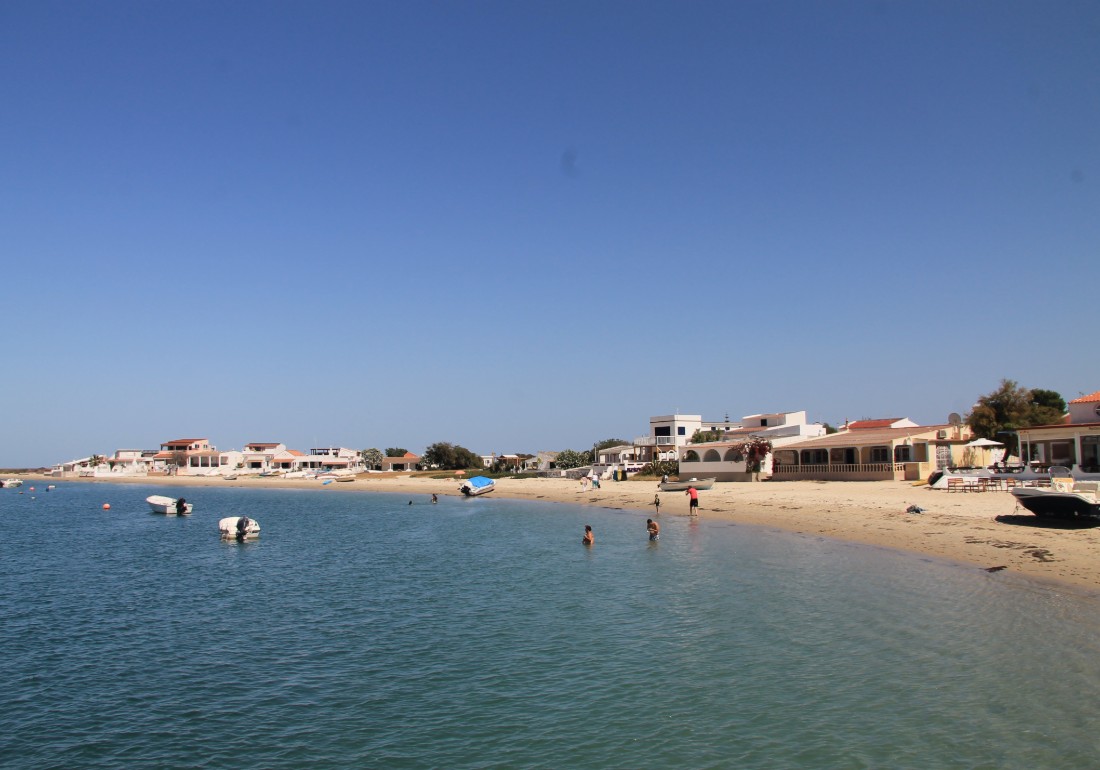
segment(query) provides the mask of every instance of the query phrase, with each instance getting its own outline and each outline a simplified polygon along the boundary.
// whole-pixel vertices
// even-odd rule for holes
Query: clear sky
[[[407,447],[449,440],[479,453],[585,448],[604,438],[645,435],[650,415],[684,412],[711,418],[804,409],[814,422],[892,416],[939,424],[1008,378],[1073,397],[1100,389],[1095,341],[1100,240],[1100,3],[1085,2],[570,2],[269,2],[68,2],[6,0],[0,7],[0,248],[5,349],[0,380],[0,467],[42,465],[187,437],[207,437],[222,450],[268,440],[291,446]]]

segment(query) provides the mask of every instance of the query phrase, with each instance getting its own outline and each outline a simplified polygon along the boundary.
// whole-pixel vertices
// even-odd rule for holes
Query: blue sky
[[[604,438],[644,435],[651,415],[684,412],[715,418],[804,408],[817,421],[899,416],[936,424],[1009,378],[1071,397],[1100,388],[1092,340],[1100,246],[1100,6],[1094,2],[232,2],[8,2],[0,6],[0,246],[6,345],[0,467],[39,465],[184,437],[207,437],[222,450],[259,440],[292,446],[408,447],[450,440],[480,453],[582,448]]]

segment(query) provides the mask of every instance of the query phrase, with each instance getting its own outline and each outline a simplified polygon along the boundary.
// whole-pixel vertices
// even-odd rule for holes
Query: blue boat
[[[493,491],[495,484],[494,480],[483,476],[475,476],[464,481],[459,488],[462,493],[467,496],[475,496],[487,493]]]

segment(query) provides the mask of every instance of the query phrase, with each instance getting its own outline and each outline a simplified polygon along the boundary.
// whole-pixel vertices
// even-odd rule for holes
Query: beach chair
[[[966,492],[965,480],[961,478],[949,478],[947,481],[947,486],[948,492]]]

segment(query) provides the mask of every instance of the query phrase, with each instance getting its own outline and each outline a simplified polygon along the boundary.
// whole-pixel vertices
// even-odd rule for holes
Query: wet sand
[[[1065,584],[1100,593],[1100,528],[1041,520],[1019,507],[1009,492],[951,493],[905,482],[764,482],[717,484],[713,490],[700,492],[700,516],[918,553],[985,569],[1001,567],[1029,578]],[[688,515],[688,499],[683,492],[659,492],[655,480],[603,481],[601,489],[583,491],[579,482],[565,479],[498,479],[492,497],[528,499],[637,511],[641,517],[654,516],[654,494],[661,495],[660,519]],[[417,496],[458,495],[458,481],[400,474],[364,474],[353,482],[324,484],[317,479],[174,477],[147,477],[77,480],[114,483],[319,489],[334,492],[390,492]],[[58,483],[47,477],[24,476],[26,483]],[[912,504],[925,510],[921,513],[906,512]]]

